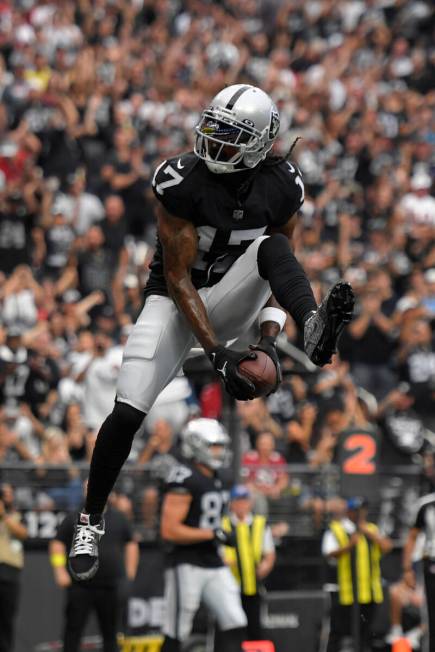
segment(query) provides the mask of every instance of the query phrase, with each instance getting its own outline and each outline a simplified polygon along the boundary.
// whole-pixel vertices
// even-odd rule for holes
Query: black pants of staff
[[[331,597],[330,630],[327,648],[327,652],[339,652],[343,637],[350,637],[352,634],[352,606],[344,606],[339,604],[338,599],[338,595],[333,593]],[[366,651],[371,649],[370,642],[372,635],[372,624],[377,604],[371,603],[369,604],[359,605],[360,639],[360,650],[354,652]]]
[[[17,613],[20,587],[19,581],[4,581],[0,580],[0,652],[10,652],[13,648],[13,639],[15,618]]]
[[[248,623],[247,626],[247,639],[252,641],[263,640],[264,636],[261,624],[260,614],[261,610],[261,596],[258,594],[250,596],[242,595],[242,605],[246,615]]]
[[[64,636],[64,643],[63,652],[79,652],[81,639],[88,619],[91,613],[95,611],[98,623],[103,640],[103,652],[119,652],[119,647],[117,643],[117,634],[120,604],[118,597],[118,591],[116,587],[96,588],[73,583],[67,591],[67,597],[65,613]]]
[[[426,598],[428,619],[429,637],[429,652],[435,652],[435,560],[425,560],[424,565],[424,575]]]

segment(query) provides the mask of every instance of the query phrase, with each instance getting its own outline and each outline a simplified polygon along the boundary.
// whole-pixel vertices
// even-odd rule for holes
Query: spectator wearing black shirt
[[[143,162],[143,152],[136,140],[136,131],[131,128],[118,128],[114,136],[114,143],[115,147],[105,170],[107,181],[112,193],[120,193],[125,205],[128,224],[128,232],[136,236],[143,236],[143,216],[146,185],[144,179],[148,174]]]
[[[314,404],[306,401],[300,404],[297,409],[295,417],[287,423],[287,449],[285,455],[286,460],[290,464],[307,464],[311,445],[311,440],[317,413],[317,409]]]
[[[55,539],[49,543],[50,560],[53,567],[56,584],[61,588],[66,589],[66,604],[63,634],[64,642],[63,652],[78,652],[80,648],[80,640],[90,614],[95,611],[103,639],[103,652],[118,652],[117,635],[122,604],[120,600],[125,582],[134,580],[137,568],[139,556],[138,544],[134,540],[130,524],[123,513],[110,505],[104,514],[108,533],[102,539],[99,568],[96,575],[91,581],[78,583],[73,580],[66,566],[66,555],[70,548],[73,536],[75,520],[75,514],[68,514],[59,526]]]
[[[47,399],[49,392],[56,389],[60,378],[59,368],[54,360],[44,351],[42,347],[28,350],[28,360],[27,362],[29,371],[25,386],[25,399],[32,411],[36,416],[39,412],[39,406],[44,403]]]
[[[111,295],[111,283],[114,270],[112,266],[112,257],[110,252],[105,246],[104,235],[102,229],[98,226],[93,226],[87,231],[85,242],[85,248],[77,255],[77,267],[79,284],[79,288],[82,294],[86,295],[96,290],[104,291],[107,297]]]
[[[421,418],[414,408],[415,400],[411,393],[411,386],[407,383],[400,383],[398,387],[390,392],[378,406],[377,413],[377,419],[383,435],[381,439],[381,461],[388,465],[411,464],[415,462],[414,455],[422,450],[425,440],[425,429]]]
[[[31,253],[32,239],[31,235],[34,221],[34,216],[30,213],[27,205],[20,191],[16,189],[12,186],[8,194],[0,199],[0,270],[6,274],[10,274],[17,265],[22,264],[28,264],[31,260]]]
[[[124,242],[127,232],[127,227],[125,215],[125,207],[122,198],[118,195],[112,194],[106,198],[104,203],[105,213],[105,218],[101,224],[105,242],[105,247],[111,252],[114,266],[120,265],[120,254],[124,246]]]
[[[352,353],[351,358],[351,371],[356,383],[372,393],[378,398],[382,398],[394,387],[395,377],[390,365],[395,342],[394,337],[393,322],[391,318],[392,312],[392,307],[389,301],[384,303],[381,293],[375,289],[369,288],[361,296],[356,316],[350,325],[348,336],[351,340]]]

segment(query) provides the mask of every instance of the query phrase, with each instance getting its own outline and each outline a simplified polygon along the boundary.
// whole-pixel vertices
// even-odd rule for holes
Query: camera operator
[[[13,491],[11,485],[3,484],[0,488],[0,652],[10,652],[13,648],[13,626],[18,607],[20,583],[20,576],[24,561],[22,541],[27,538],[27,529],[22,525],[20,514],[13,508]]]

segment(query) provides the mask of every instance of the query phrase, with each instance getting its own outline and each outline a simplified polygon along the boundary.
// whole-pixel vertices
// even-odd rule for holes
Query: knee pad
[[[277,261],[281,255],[287,256],[292,253],[289,244],[288,238],[284,234],[276,233],[264,239],[259,246],[257,256],[257,262],[260,275],[264,280],[269,280],[269,271],[276,265]]]
[[[114,426],[119,427],[122,431],[126,431],[133,436],[141,425],[145,417],[145,413],[125,403],[116,401],[111,416]]]

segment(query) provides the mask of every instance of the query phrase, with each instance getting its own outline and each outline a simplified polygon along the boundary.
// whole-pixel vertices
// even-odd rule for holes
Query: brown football
[[[275,388],[277,377],[275,365],[270,357],[262,351],[255,351],[257,358],[253,360],[243,360],[238,366],[240,372],[254,383],[256,389],[255,393],[255,397],[259,397],[267,395]]]

